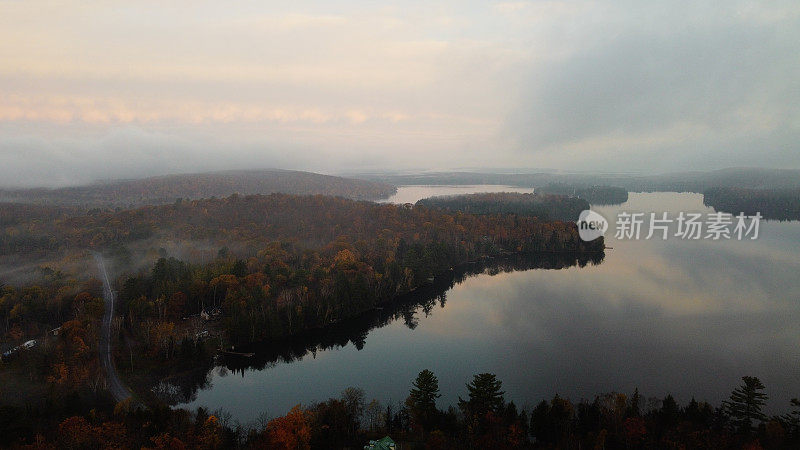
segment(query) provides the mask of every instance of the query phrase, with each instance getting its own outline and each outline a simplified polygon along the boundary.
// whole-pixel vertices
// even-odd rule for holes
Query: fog
[[[241,168],[283,168],[335,173],[363,171],[519,168],[620,171],[648,173],[741,166],[800,168],[797,144],[800,140],[800,4],[794,1],[669,1],[656,4],[623,0],[603,2],[545,0],[510,2],[342,2],[332,5],[300,1],[283,6],[253,1],[230,3],[176,1],[171,3],[102,1],[0,2],[0,186],[64,186],[104,179]]]

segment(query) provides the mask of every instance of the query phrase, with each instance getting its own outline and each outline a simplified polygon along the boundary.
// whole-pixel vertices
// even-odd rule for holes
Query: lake
[[[383,203],[395,203],[399,204],[410,203],[414,203],[420,199],[435,196],[442,196],[489,192],[508,192],[529,193],[533,193],[533,188],[529,188],[501,185],[410,185],[406,186],[400,186],[395,194],[389,198],[380,202]]]
[[[506,399],[529,407],[556,394],[577,400],[613,390],[630,394],[637,386],[644,397],[673,395],[684,404],[694,395],[717,406],[746,375],[758,376],[767,387],[769,412],[787,411],[790,398],[800,396],[800,222],[762,222],[758,240],[615,240],[611,229],[606,235],[608,249],[602,264],[575,265],[536,261],[464,274],[418,303],[363,320],[325,337],[313,337],[291,349],[265,349],[259,363],[221,365],[210,371],[200,389],[192,389],[176,406],[222,408],[244,424],[265,413],[271,416],[283,415],[297,403],[307,404],[336,396],[349,385],[364,388],[368,400],[403,402],[418,371],[428,368],[438,376],[442,395],[438,406],[456,405],[459,395],[466,396],[465,384],[478,372],[494,372],[503,383]],[[595,208],[611,221],[619,211],[710,212],[698,194],[674,193],[632,193],[624,205]],[[392,202],[414,202],[423,196],[481,191],[482,187],[417,186],[400,188]]]

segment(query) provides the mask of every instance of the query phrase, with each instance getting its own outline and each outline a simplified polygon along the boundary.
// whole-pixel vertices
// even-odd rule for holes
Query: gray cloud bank
[[[597,13],[596,21],[581,23],[583,43],[566,57],[531,68],[523,99],[510,116],[507,132],[516,137],[520,155],[532,152],[551,164],[563,163],[612,170],[616,168],[650,171],[679,170],[749,165],[799,167],[800,109],[800,25],[797,5],[786,2],[679,2],[643,3],[621,3]]]

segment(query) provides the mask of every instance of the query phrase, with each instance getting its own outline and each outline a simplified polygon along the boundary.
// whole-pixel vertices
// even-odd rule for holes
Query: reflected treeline
[[[216,365],[215,359],[206,359],[197,362],[203,366],[201,366],[169,377],[158,382],[151,390],[154,395],[160,400],[169,405],[192,402],[196,397],[198,391],[210,387],[211,374]]]
[[[351,343],[359,350],[363,349],[370,331],[400,320],[410,329],[415,329],[421,318],[430,315],[436,305],[445,306],[449,290],[469,277],[485,274],[492,275],[534,269],[546,269],[550,270],[600,264],[604,258],[604,252],[586,254],[562,253],[540,253],[524,255],[511,255],[500,258],[489,258],[465,264],[435,277],[432,282],[356,317],[287,338],[245,345],[237,347],[237,353],[254,355],[245,356],[221,354],[206,363],[203,370],[194,370],[162,381],[152,389],[161,400],[170,404],[187,403],[194,400],[199,390],[209,387],[211,371],[216,368],[224,372],[243,373],[247,370],[262,370],[273,367],[280,363],[289,363],[300,360],[310,354],[315,358],[317,352],[344,347]]]

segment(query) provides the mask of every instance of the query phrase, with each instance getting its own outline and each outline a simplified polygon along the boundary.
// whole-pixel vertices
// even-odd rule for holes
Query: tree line
[[[566,195],[539,194],[507,192],[483,193],[432,197],[419,200],[415,205],[419,207],[433,208],[442,211],[482,215],[493,214],[510,214],[533,217],[543,220],[575,221],[583,210],[589,209],[589,204],[586,200]]]
[[[521,240],[526,234],[535,234],[530,243],[543,236],[546,240],[556,233],[555,240],[568,239],[569,226],[512,214],[491,218],[465,214],[450,213],[430,208],[417,208],[410,210],[389,204],[381,204],[320,195],[306,196],[272,194],[246,196],[234,195],[220,199],[179,201],[169,205],[151,206],[125,210],[95,209],[83,214],[59,216],[52,220],[40,220],[35,217],[19,223],[9,224],[3,229],[4,243],[0,254],[46,251],[55,252],[102,250],[117,246],[127,246],[149,238],[178,241],[190,248],[199,245],[251,250],[276,241],[292,241],[311,248],[318,248],[336,240],[340,236],[380,243],[403,237],[408,242],[438,238],[448,246],[458,245],[462,239],[469,252],[481,251],[471,242],[476,236],[491,244],[501,246],[509,239]],[[42,241],[41,248],[34,244],[21,246],[25,242],[35,243]],[[580,243],[575,243],[573,249],[580,250]],[[554,250],[566,250],[563,246]]]
[[[642,449],[681,448],[732,449],[750,448],[789,449],[800,445],[800,400],[791,399],[787,414],[769,417],[762,411],[765,401],[764,386],[758,378],[746,376],[719,407],[694,399],[682,406],[670,394],[660,398],[644,398],[637,389],[630,395],[613,392],[575,403],[558,395],[529,408],[521,408],[507,398],[500,380],[492,373],[476,374],[466,386],[456,405],[438,408],[439,380],[431,370],[422,370],[410,384],[407,399],[401,404],[383,404],[375,399],[370,400],[360,388],[346,388],[340,396],[305,406],[297,405],[284,416],[271,418],[263,416],[248,426],[232,421],[224,411],[170,409],[166,408],[138,409],[127,401],[108,408],[63,418],[54,426],[44,429],[32,428],[24,418],[33,412],[8,407],[0,408],[0,422],[8,426],[0,441],[4,445],[37,448],[194,448],[207,449],[240,448],[293,449],[330,448],[359,448],[372,439],[389,436],[403,448],[447,449],[568,448]]]
[[[551,183],[536,189],[536,193],[542,193],[564,195],[577,197],[585,200],[592,205],[618,205],[624,203],[628,200],[628,190],[621,187],[602,185],[588,185],[557,183]]]
[[[800,220],[800,189],[755,189],[733,188],[713,188],[705,191],[703,199],[704,205],[712,207],[716,210],[737,215],[742,212],[752,216],[759,212],[764,219],[779,220]]]

